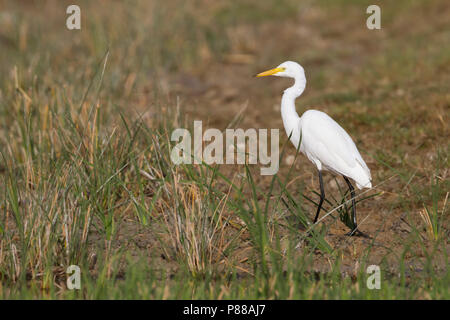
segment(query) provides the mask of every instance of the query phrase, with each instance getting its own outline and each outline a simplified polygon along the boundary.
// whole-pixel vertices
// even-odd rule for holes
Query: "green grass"
[[[112,3],[109,11],[92,2],[81,2],[83,21],[82,31],[66,31],[62,4],[45,3],[46,16],[23,3],[7,2],[0,19],[0,122],[0,299],[395,299],[449,299],[448,240],[449,149],[448,144],[448,61],[445,25],[439,16],[428,26],[417,23],[418,35],[400,33],[402,23],[413,20],[429,4],[417,0],[397,25],[394,17],[400,7],[385,7],[387,40],[382,42],[384,49],[368,50],[355,69],[349,61],[353,51],[344,46],[354,41],[364,46],[360,31],[331,30],[322,23],[329,17],[344,17],[350,12],[362,12],[346,17],[356,25],[366,10],[356,1],[335,7],[327,2],[296,7],[296,1],[242,1],[219,5],[185,4],[173,0],[160,5],[137,1],[135,5]],[[318,194],[303,175],[298,181],[296,164],[286,165],[284,160],[293,148],[283,139],[279,174],[262,180],[257,166],[195,165],[174,165],[170,159],[172,129],[189,126],[193,119],[184,106],[202,100],[179,103],[179,95],[172,92],[171,79],[183,73],[208,78],[210,69],[223,68],[227,56],[253,50],[251,43],[241,45],[239,26],[269,42],[258,64],[276,64],[281,56],[303,57],[313,71],[310,91],[302,103],[322,105],[361,141],[361,150],[371,157],[376,190],[357,196],[358,206],[368,219],[380,217],[367,240],[348,238],[338,232],[340,226],[352,227],[348,217],[351,208],[347,191],[336,182],[337,190],[328,192],[325,209],[333,212],[317,225],[310,224]],[[314,34],[310,50],[289,46],[300,17]],[[81,290],[67,290],[65,269],[72,263],[81,267]],[[381,290],[368,290],[366,268],[376,262],[381,268]],[[278,102],[277,90],[266,93],[256,83],[257,93],[272,100],[261,100],[261,111],[271,114],[270,101]],[[276,26],[275,43],[258,31]],[[237,65],[244,75],[253,74],[253,65]],[[242,123],[223,117],[221,124],[237,127]],[[314,40],[324,36],[328,49]],[[387,229],[395,228],[394,236],[387,239]],[[310,16],[298,12],[310,8]],[[221,115],[209,112],[210,120]],[[423,39],[429,39],[429,46],[423,47]],[[246,77],[236,88],[249,81]]]

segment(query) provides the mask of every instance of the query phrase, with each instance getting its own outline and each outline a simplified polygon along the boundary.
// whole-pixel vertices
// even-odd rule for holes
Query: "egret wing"
[[[356,166],[360,165],[370,178],[370,172],[351,138],[343,128],[339,124],[326,114],[322,112],[314,110],[310,110],[303,115],[306,116],[302,121],[302,145],[304,142],[305,151],[318,160],[327,168],[340,173],[349,175]]]

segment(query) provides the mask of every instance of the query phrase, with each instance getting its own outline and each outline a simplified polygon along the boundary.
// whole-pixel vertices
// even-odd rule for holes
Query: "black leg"
[[[315,218],[313,223],[316,223],[322,206],[323,202],[325,198],[325,194],[323,185],[323,181],[321,172],[319,169],[318,174],[319,172],[319,178],[320,188],[321,194],[319,203]]]
[[[352,200],[352,213],[353,229],[349,234],[349,235],[353,235],[355,232],[357,227],[356,210],[355,195],[354,188],[351,183],[347,177],[343,176],[349,188]]]

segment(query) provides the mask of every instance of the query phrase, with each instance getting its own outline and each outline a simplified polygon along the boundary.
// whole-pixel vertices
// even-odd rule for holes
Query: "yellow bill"
[[[276,68],[262,72],[256,75],[256,77],[260,77],[273,75],[279,72],[285,71],[285,68],[279,67],[277,68]]]

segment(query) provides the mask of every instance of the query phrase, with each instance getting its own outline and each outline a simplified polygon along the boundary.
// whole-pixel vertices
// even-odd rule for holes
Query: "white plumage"
[[[317,110],[308,110],[300,117],[298,126],[301,128],[302,136],[302,143],[300,150],[316,165],[319,170],[329,170],[337,174],[341,174],[354,180],[359,189],[366,188],[371,188],[371,178],[370,171],[360,154],[351,138],[343,128],[335,121],[325,113]]]
[[[295,82],[293,86],[285,90],[282,97],[281,108],[281,112],[284,126],[287,134],[296,148],[300,145],[300,151],[307,156],[308,159],[315,164],[319,171],[319,175],[321,191],[321,198],[315,220],[316,222],[323,200],[325,197],[323,186],[321,171],[326,170],[343,175],[351,191],[353,204],[353,214],[354,228],[351,234],[355,233],[356,227],[356,213],[353,188],[347,178],[354,180],[359,189],[372,187],[370,170],[364,161],[351,138],[343,128],[335,121],[325,113],[317,110],[309,110],[303,113],[301,117],[298,116],[295,106],[295,101],[304,91],[306,84],[306,79],[303,67],[296,62],[288,61],[283,63],[276,68],[263,72],[257,75],[258,77],[272,75],[276,76],[293,78]]]

